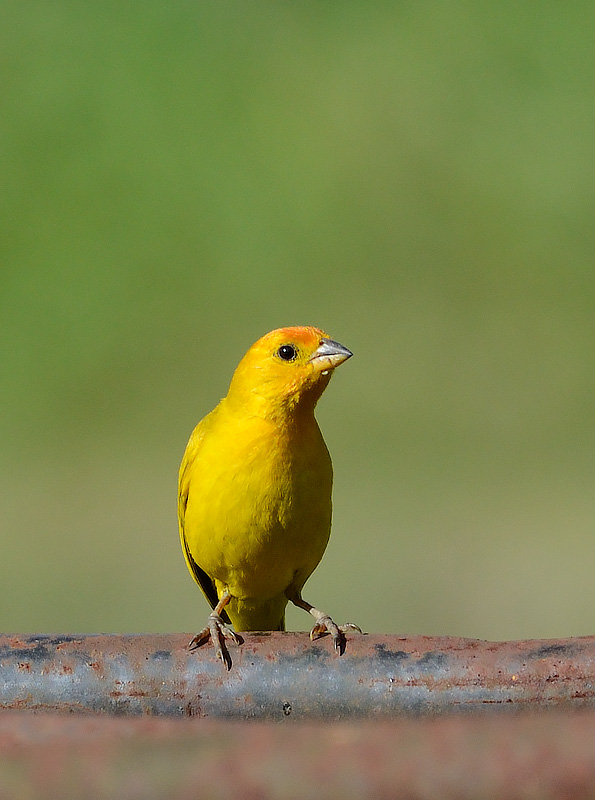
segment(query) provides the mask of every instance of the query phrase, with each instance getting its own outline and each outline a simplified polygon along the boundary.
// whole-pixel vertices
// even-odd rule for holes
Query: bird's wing
[[[178,511],[179,527],[182,547],[188,568],[203,592],[212,609],[216,606],[219,599],[214,581],[207,574],[195,561],[190,552],[185,534],[185,517],[189,494],[191,466],[198,454],[204,434],[204,427],[200,423],[192,434],[185,452],[180,469],[179,478]],[[230,623],[227,613],[223,610],[221,615],[225,622]]]

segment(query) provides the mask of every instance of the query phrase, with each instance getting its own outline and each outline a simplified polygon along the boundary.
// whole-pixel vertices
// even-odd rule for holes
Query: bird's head
[[[232,379],[228,396],[230,402],[243,404],[247,408],[259,408],[260,413],[290,413],[299,408],[306,410],[313,408],[327,385],[334,369],[353,355],[346,347],[329,338],[325,332],[315,327],[300,326],[277,329],[267,334],[253,344],[239,364]]]

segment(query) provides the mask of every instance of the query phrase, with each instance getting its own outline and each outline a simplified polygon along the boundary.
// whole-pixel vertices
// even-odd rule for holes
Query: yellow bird
[[[353,355],[349,350],[315,327],[288,327],[272,331],[257,341],[247,352],[234,373],[227,396],[193,429],[179,471],[179,523],[182,547],[189,570],[213,608],[205,628],[194,637],[189,645],[192,650],[211,638],[218,656],[229,669],[232,664],[224,640],[243,641],[229,624],[239,631],[285,630],[285,610],[288,600],[315,617],[311,639],[330,632],[337,652],[343,653],[346,628],[360,629],[352,623],[338,627],[328,615],[309,604],[300,596],[303,586],[323,556],[331,529],[332,462],[313,412],[317,402],[329,382],[334,369]]]

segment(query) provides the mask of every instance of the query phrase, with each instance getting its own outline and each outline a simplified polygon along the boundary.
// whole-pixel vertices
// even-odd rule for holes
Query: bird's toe
[[[225,667],[229,670],[232,664],[230,655],[227,649],[225,642],[226,638],[231,640],[237,645],[243,644],[243,638],[233,630],[233,628],[225,623],[220,615],[214,612],[209,615],[207,626],[193,637],[188,646],[191,651],[198,648],[211,639],[217,657],[221,660]]]
[[[346,643],[345,633],[348,631],[354,631],[362,633],[361,629],[356,625],[352,623],[347,623],[344,625],[339,626],[333,621],[331,617],[325,614],[318,619],[311,631],[310,635],[311,641],[327,634],[332,636],[334,648],[341,656],[344,652]]]

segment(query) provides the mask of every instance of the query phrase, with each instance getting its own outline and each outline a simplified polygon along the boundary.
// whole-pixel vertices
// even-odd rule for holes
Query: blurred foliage
[[[595,203],[593,5],[585,3],[372,3],[350,0],[339,3],[101,2],[9,0],[3,6],[1,107],[0,430],[1,628],[6,631],[196,631],[208,607],[187,573],[179,547],[175,511],[177,466],[193,425],[224,395],[233,369],[249,345],[269,329],[288,324],[316,324],[352,349],[356,356],[338,372],[319,406],[319,419],[335,461],[335,519],[331,545],[304,595],[341,621],[352,618],[368,630],[503,638],[576,635],[593,632],[595,345]],[[309,627],[304,612],[290,611],[290,627]]]

